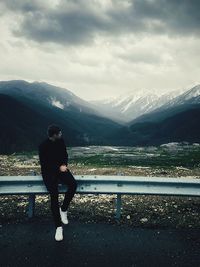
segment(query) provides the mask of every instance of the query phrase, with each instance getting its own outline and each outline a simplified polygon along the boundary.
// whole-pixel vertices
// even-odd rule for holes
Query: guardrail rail
[[[74,175],[75,178],[78,184],[76,193],[85,194],[116,194],[116,211],[115,218],[120,220],[121,212],[121,204],[122,206],[121,196],[125,194],[128,195],[157,195],[190,196],[200,196],[200,179],[190,178],[155,177],[137,176],[101,175]],[[33,172],[33,174],[28,176],[0,176],[0,195],[29,195],[29,199],[27,211],[28,217],[30,218],[34,216],[35,202],[35,196],[38,194],[49,194],[43,182],[42,176]],[[59,193],[64,193],[67,186],[59,184],[58,187]]]

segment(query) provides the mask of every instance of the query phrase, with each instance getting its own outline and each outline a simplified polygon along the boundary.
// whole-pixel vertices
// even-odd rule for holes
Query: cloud
[[[30,0],[25,1],[23,0],[6,0],[1,2],[3,8],[14,12],[35,12],[39,10],[44,11],[49,9],[51,5],[49,4],[53,1],[48,1],[32,0],[34,1]]]
[[[81,1],[61,1],[54,5],[49,6],[41,5],[40,2],[32,4],[29,0],[27,4],[22,1],[15,0],[16,10],[20,16],[19,23],[15,29],[12,29],[13,34],[17,37],[23,37],[39,42],[52,42],[60,44],[89,44],[94,39],[97,32],[104,31],[106,32],[109,24],[109,18],[107,18],[103,12],[99,12],[97,5],[86,5]],[[4,7],[12,11],[14,7],[13,1],[8,1]]]
[[[200,32],[200,17],[199,13],[200,7],[200,1],[196,0],[134,0],[130,1],[122,0],[110,0],[105,1],[101,0],[97,1],[69,0],[40,1],[6,0],[4,4],[6,9],[12,12],[17,12],[20,16],[17,27],[11,30],[15,36],[23,37],[40,43],[51,42],[64,45],[77,45],[92,44],[97,36],[102,36],[106,37],[115,36],[122,36],[126,34],[140,35],[145,36],[154,34],[158,35],[187,36],[199,36]]]
[[[0,47],[0,79],[4,80],[13,79],[24,79],[30,81],[43,81],[67,88],[84,99],[97,99],[116,95],[126,91],[135,91],[145,88],[150,91],[154,89],[165,92],[192,86],[199,82],[199,71],[200,51],[198,1],[174,0],[137,0],[133,1],[119,0],[70,0],[66,1],[62,0],[20,0],[6,0],[0,2],[0,30],[1,34]]]
[[[200,17],[199,13],[200,5],[200,1],[196,0],[143,0],[145,1],[135,0],[132,11],[134,15],[134,13],[139,14],[140,18],[147,21],[146,25],[148,30],[148,20],[149,22],[149,30],[158,30],[158,33],[162,33],[162,30],[168,34],[173,34],[178,36],[181,35],[200,35]],[[157,28],[157,22],[159,26]]]

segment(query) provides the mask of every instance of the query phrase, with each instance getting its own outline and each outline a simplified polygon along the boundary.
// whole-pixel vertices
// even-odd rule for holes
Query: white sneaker
[[[61,207],[59,207],[60,212],[61,220],[63,223],[64,224],[68,224],[69,222],[67,216],[67,211],[63,211],[62,212]]]
[[[56,228],[55,239],[56,241],[60,241],[63,240],[63,230],[62,226],[60,226]]]

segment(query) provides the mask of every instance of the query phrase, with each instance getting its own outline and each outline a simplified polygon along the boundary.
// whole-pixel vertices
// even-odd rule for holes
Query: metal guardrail
[[[157,195],[190,196],[200,196],[200,179],[184,178],[158,177],[135,176],[97,175],[74,175],[75,178],[78,184],[76,193],[85,194],[117,194],[116,203],[116,213],[115,218],[120,220],[121,212],[121,196],[125,194],[133,195]],[[0,195],[29,195],[28,216],[30,218],[34,215],[35,201],[35,194],[47,194],[48,192],[45,186],[41,175],[37,176],[35,173],[31,176],[0,176]],[[59,184],[58,188],[60,193],[64,193],[67,186]]]

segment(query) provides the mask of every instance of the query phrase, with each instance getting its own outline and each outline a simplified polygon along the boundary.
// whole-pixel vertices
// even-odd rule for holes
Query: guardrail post
[[[28,212],[28,218],[32,218],[34,216],[35,208],[35,194],[30,194],[29,196],[28,205],[28,209],[27,214]],[[36,173],[35,171],[31,171],[31,175],[34,175],[35,177]]]
[[[116,213],[115,217],[118,221],[120,219],[121,215],[121,194],[118,193],[117,195],[116,204]]]
[[[117,194],[116,203],[116,213],[115,217],[118,221],[121,217],[121,205],[122,203],[121,198],[121,194],[119,193]],[[116,174],[121,176],[125,174],[122,172],[119,172]]]

